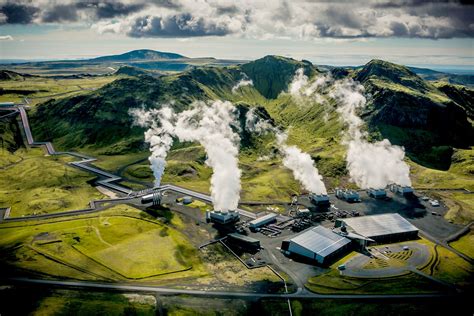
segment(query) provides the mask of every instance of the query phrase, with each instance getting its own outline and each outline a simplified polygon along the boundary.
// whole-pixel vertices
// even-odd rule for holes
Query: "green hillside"
[[[468,121],[466,109],[472,101],[472,95],[457,103],[445,93],[432,84],[422,79],[406,67],[379,60],[372,60],[361,69],[354,73],[354,78],[363,84],[367,95],[371,96],[368,100],[368,105],[362,114],[370,129],[396,144],[405,146],[410,157],[415,161],[429,167],[448,169],[451,161],[452,148],[468,148],[474,137],[473,125]]]
[[[37,139],[52,140],[59,149],[73,149],[116,159],[122,164],[136,160],[138,153],[148,151],[143,141],[143,129],[134,126],[127,110],[137,107],[159,107],[172,101],[172,107],[177,111],[185,110],[194,100],[224,99],[234,102],[239,110],[241,145],[240,164],[242,171],[243,191],[242,198],[247,200],[270,199],[287,199],[290,194],[300,192],[301,189],[290,173],[282,166],[273,135],[257,136],[244,131],[245,114],[250,107],[257,107],[260,115],[289,131],[289,144],[296,144],[311,155],[329,188],[342,185],[349,185],[344,156],[345,148],[341,143],[341,132],[343,125],[332,101],[321,104],[310,98],[298,100],[285,93],[297,69],[302,68],[311,81],[322,72],[310,63],[277,56],[269,56],[240,66],[212,67],[196,67],[182,73],[157,77],[145,76],[122,78],[84,95],[56,100],[51,100],[36,107],[31,114],[33,131]],[[361,114],[366,123],[372,139],[386,137],[393,143],[405,146],[409,157],[413,162],[415,185],[436,174],[427,172],[435,168],[445,170],[438,178],[447,179],[460,175],[468,179],[473,165],[463,157],[469,156],[473,130],[468,111],[472,106],[472,95],[458,87],[452,91],[424,80],[405,67],[374,59],[361,69],[348,72],[337,71],[338,78],[353,77],[364,85],[368,99],[367,107]],[[204,164],[205,156],[197,144],[175,142],[169,157],[168,170],[163,180],[201,191],[209,191],[210,168]],[[124,175],[136,180],[152,182],[152,175],[145,161],[126,168]],[[254,82],[233,91],[233,87],[245,77]],[[471,186],[467,180],[455,186]]]

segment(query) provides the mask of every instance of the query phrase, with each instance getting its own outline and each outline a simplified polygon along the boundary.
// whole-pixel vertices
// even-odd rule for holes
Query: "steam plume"
[[[145,142],[149,143],[151,154],[149,158],[151,168],[155,177],[154,185],[159,187],[166,165],[166,157],[172,145],[173,140],[170,134],[173,128],[170,122],[174,114],[172,110],[169,106],[165,106],[161,109],[154,109],[147,111],[143,109],[130,109],[129,114],[134,117],[134,124],[143,127],[148,127],[148,129],[145,133]]]
[[[155,176],[155,185],[159,185],[166,165],[165,159],[175,136],[181,141],[197,141],[203,146],[207,154],[206,162],[213,170],[211,181],[211,195],[215,210],[232,210],[237,209],[241,187],[240,180],[241,172],[238,167],[239,135],[233,131],[232,127],[237,126],[236,109],[230,102],[216,101],[212,103],[194,102],[190,109],[176,114],[168,105],[158,110],[131,109],[130,113],[135,119],[135,124],[149,129],[145,132],[145,139],[150,145],[151,155],[149,159]]]
[[[321,176],[318,171],[310,155],[301,151],[298,147],[293,145],[291,146],[287,145],[287,133],[281,131],[277,128],[273,126],[267,121],[260,118],[256,115],[253,108],[246,113],[246,127],[252,132],[260,134],[271,132],[275,133],[279,150],[283,156],[283,162],[284,166],[291,170],[295,178],[301,183],[304,188],[312,193],[319,194],[327,194],[327,192]]]
[[[310,99],[319,103],[323,103],[324,99],[320,93],[318,92],[332,82],[332,78],[330,73],[317,77],[316,80],[312,81],[304,74],[304,68],[299,68],[296,72],[293,78],[291,83],[289,84],[288,93],[292,95],[297,100],[299,104],[303,104],[305,99]]]
[[[238,166],[238,154],[240,137],[233,131],[232,126],[236,126],[237,119],[235,107],[230,102],[216,101],[212,103],[195,102],[191,109],[180,113],[177,118],[174,130],[174,134],[182,141],[198,141],[204,148],[207,154],[207,158],[206,163],[214,170],[211,179],[211,195],[215,210],[232,210],[237,209],[241,187],[240,178],[241,172]]]
[[[242,73],[243,78],[235,85],[234,85],[232,89],[232,93],[237,93],[237,90],[244,86],[253,85],[253,81],[250,79],[248,77],[245,73]]]
[[[318,195],[323,194],[327,194],[327,192],[321,176],[314,164],[314,162],[309,154],[302,152],[297,146],[288,146],[286,143],[287,137],[287,133],[277,133],[276,136],[279,148],[283,155],[283,165],[292,171],[294,176],[303,186],[307,190]]]
[[[363,124],[362,120],[357,114],[357,110],[366,106],[366,100],[363,95],[364,87],[352,80],[348,79],[335,82],[335,83],[330,95],[339,102],[337,110],[348,127],[344,141],[348,149],[346,159],[349,172],[351,178],[360,188],[384,188],[389,184],[394,183],[405,186],[410,186],[411,182],[409,176],[409,167],[404,161],[405,152],[402,147],[393,145],[386,139],[378,142],[370,143],[366,140],[367,133],[360,130]]]

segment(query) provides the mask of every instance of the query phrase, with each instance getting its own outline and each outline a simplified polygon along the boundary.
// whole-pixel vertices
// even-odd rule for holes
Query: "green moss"
[[[27,150],[20,150],[12,154],[6,153],[0,156],[1,165],[6,166],[0,179],[0,207],[12,207],[11,216],[16,217],[25,215],[40,214],[86,208],[91,200],[105,197],[88,183],[95,178],[88,173],[71,167],[65,163],[72,159],[65,156],[45,156],[41,148]]]

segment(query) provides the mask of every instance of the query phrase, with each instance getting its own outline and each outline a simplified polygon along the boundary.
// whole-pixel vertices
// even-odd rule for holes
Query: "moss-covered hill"
[[[369,97],[368,106],[363,114],[371,130],[379,132],[383,137],[390,139],[393,143],[405,146],[412,159],[428,166],[445,169],[449,168],[452,147],[467,148],[471,145],[474,138],[474,131],[471,123],[468,119],[469,111],[472,107],[472,94],[467,93],[456,93],[450,88],[439,89],[434,85],[422,79],[406,67],[379,60],[373,60],[352,75],[363,84]]]
[[[122,154],[146,150],[143,140],[143,129],[132,126],[132,119],[128,114],[128,109],[136,107],[157,107],[170,102],[177,111],[185,109],[193,100],[228,99],[237,104],[243,125],[243,116],[249,107],[259,106],[261,115],[269,117],[278,125],[290,130],[289,141],[298,145],[312,155],[330,188],[344,183],[347,179],[344,159],[345,149],[340,140],[343,127],[333,104],[321,104],[314,100],[304,100],[303,104],[285,92],[297,69],[302,68],[311,79],[323,72],[310,63],[277,56],[268,56],[239,66],[217,67],[197,67],[181,73],[154,78],[150,76],[138,76],[117,80],[90,94],[59,100],[52,100],[36,107],[32,116],[32,125],[37,139],[53,140],[59,148],[91,151],[105,155]],[[393,143],[405,146],[409,157],[418,164],[445,170],[450,167],[453,152],[458,152],[456,148],[467,149],[473,145],[472,108],[472,90],[447,84],[443,86],[435,85],[422,79],[406,67],[374,59],[362,68],[351,71],[333,70],[338,78],[351,77],[361,82],[365,87],[368,98],[368,105],[362,115],[373,138],[388,137]],[[272,137],[256,137],[241,131],[242,145],[241,158],[244,178],[251,182],[257,179],[277,179],[277,175],[267,173],[279,165]],[[209,174],[200,169],[205,168],[202,161],[184,163],[183,168],[195,171],[188,173],[196,181],[204,183]],[[253,80],[253,85],[245,85],[235,91],[231,90],[239,81],[246,78]],[[294,182],[290,182],[287,175],[281,182],[287,182],[291,190],[295,190]],[[190,144],[176,144],[174,148],[179,151]],[[263,157],[270,160],[254,162]]]

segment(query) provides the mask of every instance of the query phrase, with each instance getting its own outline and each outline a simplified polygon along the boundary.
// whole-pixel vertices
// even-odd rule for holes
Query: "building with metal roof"
[[[329,229],[322,226],[317,226],[287,241],[283,241],[281,249],[286,252],[286,253],[311,259],[321,264],[325,264],[346,251],[350,246],[351,241],[347,238],[339,235],[333,232]]]
[[[274,213],[270,213],[251,221],[249,224],[249,228],[252,230],[255,230],[265,225],[270,223],[275,222],[278,215]]]
[[[336,227],[346,226],[348,232],[354,232],[365,237],[372,239],[379,243],[390,242],[395,242],[404,240],[415,239],[418,237],[418,228],[413,225],[407,220],[398,214],[396,213],[388,213],[390,214],[385,214],[348,218],[336,219]]]

